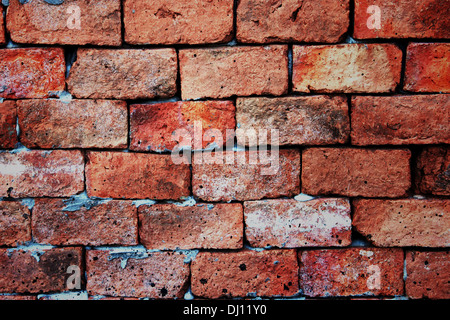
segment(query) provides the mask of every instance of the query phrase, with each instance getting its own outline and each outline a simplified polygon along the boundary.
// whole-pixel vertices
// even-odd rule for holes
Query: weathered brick
[[[246,238],[252,247],[258,247],[273,246],[287,248],[291,248],[307,246],[346,246],[351,244],[351,228],[350,205],[349,200],[345,199],[322,198],[303,202],[290,199],[282,200],[267,200],[244,202],[245,230]]]
[[[83,45],[88,44],[117,46],[121,44],[121,11],[120,0],[102,0],[92,1],[84,0],[60,1],[61,3],[57,5],[53,5],[43,0],[26,1],[10,0],[7,15],[7,25],[12,41],[19,43]]]
[[[298,290],[298,266],[295,250],[268,250],[260,252],[248,250],[237,252],[200,252],[191,264],[191,286],[193,295],[208,298],[258,296],[291,296],[297,294]]]
[[[63,91],[65,86],[65,68],[64,51],[60,48],[15,48],[13,49],[0,49],[0,98],[12,99],[31,98],[43,98],[56,95],[57,91]]]
[[[179,50],[181,86],[182,99],[213,98],[224,98],[236,95],[242,96],[268,94],[273,95],[280,95],[286,93],[288,89],[288,64],[287,45],[273,45],[262,47],[228,47]]]
[[[293,46],[293,90],[297,92],[313,92],[330,93],[334,92],[353,93],[365,92],[369,93],[388,92],[394,91],[400,81],[402,52],[395,44],[341,44],[331,46],[327,45],[311,46]]]
[[[300,272],[300,287],[304,295],[311,297],[354,296],[370,296],[374,295],[385,296],[394,296],[403,294],[403,249],[360,248],[354,248],[330,250],[327,249],[304,251],[299,252]]]
[[[390,0],[355,0],[354,23],[354,37],[359,39],[380,38],[386,39],[393,38],[450,38],[450,25],[447,14],[450,9],[450,2],[447,0],[423,0],[419,1],[413,0],[404,0],[400,1]],[[374,11],[369,8],[371,6],[378,6],[380,10],[380,28],[373,27],[369,28],[370,24],[369,18],[374,17]]]
[[[421,299],[425,298],[432,299],[450,299],[450,283],[448,277],[450,273],[450,256],[449,251],[432,252],[406,251],[406,272],[407,276],[405,281],[406,295],[413,299]]]
[[[88,155],[89,160],[86,166],[86,182],[88,195],[92,197],[129,199],[141,199],[145,198],[158,199],[179,199],[182,197],[189,196],[190,180],[191,175],[189,165],[185,164],[174,164],[170,155],[118,152],[89,152]]]
[[[188,286],[189,270],[189,264],[184,262],[185,257],[181,253],[171,252],[155,252],[135,251],[126,252],[103,250],[87,250],[86,255],[87,289],[88,293],[92,295],[101,295],[126,297],[159,298],[171,299],[176,298],[182,298]]]
[[[5,28],[3,14],[3,7],[4,6],[0,5],[0,45],[5,44],[6,40],[5,33]]]
[[[17,115],[16,106],[16,101],[0,101],[0,148],[5,149],[10,149],[14,148],[17,143],[16,119]]]
[[[344,143],[349,139],[350,127],[347,98],[339,96],[306,96],[304,97],[293,97],[271,98],[260,97],[250,98],[238,98],[236,104],[236,120],[238,124],[237,140],[240,145],[254,145],[251,132],[258,135],[268,131],[268,142],[272,141],[269,129],[278,129],[279,145],[319,145]]]
[[[28,295],[21,295],[11,294],[9,295],[0,295],[0,300],[36,300],[36,296]]]
[[[302,189],[304,194],[321,195],[334,194],[348,196],[381,197],[398,197],[405,196],[411,185],[410,162],[411,152],[407,150],[361,149],[351,148],[309,148],[302,152]]]
[[[164,97],[172,97],[176,92],[177,66],[177,57],[175,49],[77,49],[77,59],[71,69],[67,82],[69,91],[76,97],[98,99],[96,98],[133,99]]]
[[[56,245],[89,245],[93,246],[108,245],[137,245],[138,240],[137,211],[136,207],[129,201],[111,200],[104,201],[79,198],[75,197],[70,199],[37,199],[34,206],[32,220],[33,239],[38,243]]]
[[[31,222],[30,210],[24,205],[19,202],[5,201],[0,201],[0,246],[16,246],[32,240],[31,237],[31,227],[30,220]]]
[[[237,13],[237,39],[241,42],[261,43],[280,42],[316,42],[333,43],[339,41],[347,30],[349,25],[349,0],[340,0],[336,1],[330,0],[288,0],[283,1],[279,0],[271,1],[242,0],[238,2]]]
[[[67,285],[67,281],[74,271],[67,273],[69,266],[74,266],[79,268],[81,274],[83,273],[82,260],[83,255],[81,248],[72,247],[60,248],[40,248],[32,247],[28,250],[24,249],[0,249],[0,266],[2,266],[2,272],[0,272],[0,293],[39,293],[57,291],[66,291],[70,289]]]
[[[147,0],[139,1],[125,0],[124,5],[125,42],[133,44],[199,44],[208,43],[227,42],[231,40],[233,36],[233,0],[199,0],[195,1],[185,0]]]
[[[423,247],[446,247],[450,246],[450,219],[447,214],[450,210],[450,201],[443,199],[427,199],[423,200],[413,199],[387,200],[374,199],[358,199],[353,202],[354,206],[353,225],[358,232],[370,239],[374,245],[382,247],[406,247],[410,246]]]
[[[448,62],[450,59],[450,43],[412,43],[407,46],[407,51],[404,89],[408,91],[417,92],[441,92],[450,93],[450,65]]]
[[[278,157],[275,152],[268,152],[270,160],[265,161],[263,157],[264,152],[254,151],[241,151],[235,152],[231,151],[215,153],[214,160],[219,162],[209,161],[209,158],[204,158],[201,162],[197,160],[195,154],[193,160],[193,171],[192,186],[194,195],[206,201],[256,200],[264,198],[274,198],[282,196],[292,196],[299,193],[300,189],[300,155],[298,150],[290,149],[285,150],[279,150]]]
[[[50,151],[32,150],[34,151],[10,152],[0,153],[0,197],[46,197],[60,197],[73,195],[83,190],[84,186],[84,158],[80,151],[68,151],[58,150]]]
[[[157,151],[171,150],[178,145],[189,146],[194,149],[201,148],[205,148],[214,141],[219,148],[226,143],[226,129],[235,129],[235,107],[232,101],[182,101],[176,102],[159,103],[148,105],[130,105],[130,133],[131,137],[130,150],[146,151],[148,150]],[[210,129],[220,130],[223,141],[221,142],[216,138],[206,139],[205,132]],[[197,126],[201,131],[202,141],[193,142],[196,137],[195,121],[198,121]],[[177,129],[179,133],[183,133],[182,139],[174,134]],[[192,139],[189,141],[184,141],[184,139]]]
[[[441,195],[450,195],[450,152],[448,147],[427,147],[422,150],[417,159],[416,174],[416,188],[419,193]]]
[[[450,119],[450,95],[428,95],[406,96],[357,96],[352,98],[352,106],[351,110],[352,128],[351,136],[353,145],[377,145],[390,144],[394,145],[411,144],[429,144],[450,143],[450,129],[449,125]]]

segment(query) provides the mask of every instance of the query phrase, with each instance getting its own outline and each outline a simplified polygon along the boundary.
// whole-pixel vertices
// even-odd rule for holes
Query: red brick
[[[408,247],[412,246],[421,247],[446,247],[450,246],[450,240],[448,235],[450,227],[450,218],[446,215],[450,210],[450,201],[443,199],[427,199],[423,200],[413,199],[387,200],[375,199],[360,199],[354,201],[354,206],[353,225],[359,233],[367,237],[375,246],[382,247]]]
[[[185,0],[151,0],[135,1],[125,0],[124,5],[125,42],[133,44],[199,44],[208,43],[227,42],[231,40],[233,36],[233,0],[199,0],[195,1]]]
[[[160,151],[171,150],[179,144],[188,145],[194,149],[195,129],[195,121],[198,121],[201,125],[202,130],[201,135],[203,138],[208,129],[219,129],[223,138],[223,143],[214,138],[210,140],[205,138],[197,142],[201,148],[205,148],[212,142],[216,142],[216,145],[220,147],[226,143],[226,129],[235,129],[235,107],[232,101],[181,101],[146,105],[130,105],[130,127],[131,140],[130,149],[142,151]],[[180,133],[185,132],[187,136],[179,140],[173,133],[180,129]],[[182,140],[191,138],[191,142]]]
[[[242,205],[237,203],[229,204],[211,204],[201,203],[193,206],[188,206],[184,207],[173,204],[163,204],[148,206],[144,205],[139,207],[138,211],[139,217],[139,229],[140,241],[147,249],[159,249],[163,250],[172,249],[193,249],[197,248],[214,249],[233,249],[242,248],[243,244],[243,212]]]
[[[89,152],[88,155],[89,160],[86,166],[86,176],[87,192],[89,196],[94,197],[108,198],[137,199],[149,198],[154,199],[178,199],[190,195],[190,179],[191,175],[189,165],[185,164],[174,164],[170,155],[164,155],[137,153],[116,152]]]
[[[421,299],[425,298],[432,299],[450,299],[450,284],[448,280],[448,276],[450,273],[450,256],[449,251],[432,252],[406,251],[406,270],[407,276],[405,281],[406,293],[407,296],[413,299]]]
[[[237,13],[237,39],[241,42],[261,43],[280,42],[315,42],[334,43],[341,40],[349,25],[349,0],[340,0],[336,1],[330,0],[308,0],[304,1],[298,0],[285,0],[265,1],[243,0],[238,2]]]
[[[240,145],[255,145],[246,139],[254,129],[254,134],[260,134],[273,129],[278,129],[279,145],[299,145],[303,144],[310,145],[338,144],[347,142],[350,132],[350,125],[347,100],[345,97],[337,96],[333,97],[329,96],[307,96],[303,97],[293,97],[271,98],[260,97],[250,98],[237,98],[236,120],[238,123],[237,140]],[[268,137],[268,141],[273,140]]]
[[[21,130],[21,143],[30,148],[126,148],[128,132],[128,111],[126,102],[102,100],[73,100],[69,102],[64,102],[56,100],[22,100],[17,102],[18,108],[19,126]]]
[[[60,48],[16,48],[14,49],[0,49],[0,98],[12,99],[31,98],[43,98],[53,96],[59,91],[63,91],[65,86],[65,68],[64,51]]]
[[[17,115],[16,105],[15,101],[4,101],[0,103],[0,148],[5,149],[10,149],[14,148],[17,143],[16,119]]]
[[[416,188],[419,193],[442,195],[450,195],[450,152],[448,147],[427,147],[421,151],[417,159],[416,174]]]
[[[137,245],[138,239],[137,214],[137,209],[131,202],[115,200],[105,201],[86,199],[79,199],[75,197],[71,199],[37,199],[34,207],[32,220],[33,238],[37,243],[56,245],[88,245],[92,246],[109,245]]]
[[[404,89],[413,92],[441,92],[450,93],[450,66],[448,62],[450,59],[450,43],[412,43],[407,46],[407,51]]]
[[[90,295],[101,295],[125,297],[158,298],[172,299],[175,298],[182,298],[188,286],[189,270],[189,264],[184,262],[184,257],[181,253],[169,252],[139,252],[123,253],[106,250],[87,250],[86,255],[87,290]]]
[[[32,151],[13,152],[0,153],[0,197],[5,197],[7,196],[16,198],[25,197],[57,197],[70,196],[83,190],[84,186],[84,158],[80,151],[66,151],[60,150],[48,151],[34,150]]]
[[[74,247],[68,247],[64,248],[30,248],[30,250],[14,249],[0,249],[0,266],[2,266],[2,272],[0,272],[0,293],[39,293],[57,291],[68,291],[67,281],[73,273],[67,273],[69,266],[77,266],[80,270],[80,274],[83,274],[82,261],[82,249]]]
[[[246,152],[242,151],[235,152],[231,151],[215,153],[214,159],[221,159],[224,161],[217,163],[212,163],[205,157],[201,163],[194,156],[193,163],[193,175],[192,182],[193,194],[197,197],[206,201],[256,200],[264,198],[276,198],[282,196],[292,196],[299,193],[300,189],[300,155],[298,150],[289,149],[287,150],[279,150],[279,154],[278,158],[274,157],[271,161],[264,162],[260,152],[256,151],[250,151]],[[275,153],[271,153],[270,157],[275,155]],[[227,162],[231,159],[235,161]]]
[[[19,202],[5,201],[0,201],[0,246],[16,246],[32,240],[31,237],[31,227],[30,220],[31,222],[30,210],[24,205]]]
[[[341,44],[332,46],[327,45],[311,46],[293,46],[293,90],[297,92],[310,92],[331,93],[335,92],[348,93],[364,93],[393,92],[400,81],[402,52],[395,44]]]
[[[215,98],[225,98],[235,95],[242,96],[267,94],[274,95],[280,95],[286,93],[288,89],[288,66],[287,45],[273,45],[262,47],[228,47],[193,49],[184,49],[179,52],[182,99]]]
[[[2,5],[0,5],[0,45],[5,44],[6,40],[5,35],[5,28],[3,14],[3,10],[4,12]]]
[[[311,297],[359,296],[370,296],[374,295],[383,296],[394,296],[403,294],[403,249],[364,248],[354,248],[331,250],[326,249],[305,251],[299,252],[300,270],[300,287],[304,295]]]
[[[247,202],[244,203],[245,227],[246,238],[252,247],[261,247],[272,246],[285,248],[325,246],[346,246],[351,244],[351,229],[350,202],[346,199],[321,198],[304,202],[289,199],[283,200],[266,200]]]
[[[447,13],[450,8],[448,1],[430,0],[423,0],[419,1],[413,0],[404,0],[400,1],[390,0],[355,0],[354,29],[354,37],[359,39],[380,38],[386,39],[395,38],[450,38],[450,25]],[[373,11],[367,9],[373,5],[380,7],[380,14],[381,22],[380,29],[369,29],[367,23],[369,18],[373,16]]]
[[[0,295],[0,300],[36,300],[36,296],[26,295],[18,295],[12,294],[10,295]]]
[[[351,148],[309,148],[302,152],[302,187],[303,193],[315,195],[323,195],[334,194],[353,197],[357,196],[370,197],[398,197],[405,196],[411,184],[411,178],[409,161],[412,154],[407,150],[361,149]]]
[[[450,143],[450,129],[449,125],[450,119],[450,95],[428,95],[406,96],[358,96],[352,98],[352,110],[351,114],[352,122],[352,144],[357,145],[378,145],[389,144],[393,145],[412,144],[429,144]]]
[[[59,5],[56,6],[41,0],[29,1],[22,5],[18,0],[11,0],[7,12],[7,25],[12,41],[18,43],[51,44],[83,45],[87,44],[117,46],[121,44],[121,11],[120,0],[99,0],[95,1],[81,0],[64,1]],[[80,24],[78,28],[74,19],[76,14],[74,6],[79,8],[79,18]]]
[[[67,82],[70,93],[79,98],[100,99],[104,98],[123,99],[139,99],[161,97],[171,97],[175,95],[176,91],[177,67],[177,58],[175,49],[83,49],[77,50],[77,59],[71,69]]]
[[[291,296],[297,294],[298,290],[298,266],[295,250],[269,250],[260,252],[248,250],[237,252],[200,252],[191,264],[191,288],[194,295],[211,299],[223,297],[268,296]]]

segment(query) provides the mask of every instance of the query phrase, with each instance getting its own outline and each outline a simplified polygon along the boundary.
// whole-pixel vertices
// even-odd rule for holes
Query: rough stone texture
[[[411,144],[429,144],[450,143],[450,95],[419,95],[417,96],[357,96],[352,98],[352,107],[351,111],[352,127],[351,137],[353,145],[377,145],[390,144],[394,145]]]
[[[419,193],[441,195],[450,195],[450,151],[448,147],[425,147],[419,155],[417,159],[416,174],[416,188]]]
[[[237,39],[241,42],[261,43],[280,42],[311,42],[334,43],[339,41],[347,30],[349,25],[349,0],[280,0],[270,1],[240,0],[237,9]]]
[[[171,97],[175,95],[176,91],[177,67],[177,57],[175,49],[86,49],[82,48],[77,50],[77,59],[71,69],[67,82],[70,93],[79,98],[88,98],[138,99],[161,97]]]
[[[20,249],[0,249],[0,264],[1,268],[0,277],[0,293],[39,293],[57,291],[68,291],[67,280],[74,273],[67,273],[69,266],[77,266],[83,275],[82,259],[83,257],[82,248],[70,247],[64,248],[56,248],[48,249],[42,248],[26,250]]]
[[[131,202],[114,200],[107,201],[91,200],[78,200],[76,197],[72,199],[37,199],[34,206],[32,221],[33,239],[38,243],[56,245],[88,245],[92,246],[109,245],[134,245],[138,244],[137,209]]]
[[[208,43],[227,42],[231,40],[233,36],[233,0],[198,0],[194,1],[188,0],[146,0],[140,1],[126,0],[124,3],[124,14],[125,42],[133,44],[199,44]]]
[[[173,204],[161,204],[149,206],[143,205],[138,208],[139,220],[139,231],[140,241],[146,248],[151,249],[169,250],[178,249],[235,249],[242,248],[243,244],[243,212],[242,205],[237,203],[229,204],[211,204],[202,203],[192,206],[188,206],[184,207]]]
[[[0,49],[0,98],[12,99],[31,98],[44,98],[57,95],[57,91],[63,91],[65,86],[65,61],[63,48],[15,48],[13,49]]]
[[[21,130],[21,143],[30,148],[126,148],[128,135],[128,112],[126,103],[119,101],[97,100],[73,100],[68,103],[56,100],[22,100],[17,102],[18,108],[19,126]]]
[[[24,4],[19,3],[19,0],[11,0],[7,12],[7,25],[12,41],[18,43],[51,44],[83,45],[88,44],[117,46],[121,44],[121,9],[120,0],[98,0],[94,1],[84,0],[74,0],[63,2],[59,5],[52,5],[43,0],[38,0],[28,1]],[[73,6],[78,6],[80,15],[79,19],[80,23],[79,28],[76,27],[74,17],[76,17]]]
[[[354,37],[358,39],[381,38],[385,39],[394,38],[450,38],[450,23],[448,17],[448,12],[450,9],[450,1],[446,0],[423,0],[419,1],[413,0],[404,0],[400,1],[392,0],[355,0],[354,29]],[[381,22],[381,29],[369,29],[367,22],[370,17],[373,16],[373,11],[367,12],[370,5],[375,5],[380,8]]]
[[[17,113],[16,108],[16,101],[0,101],[0,148],[5,149],[10,149],[14,148],[18,141],[17,139],[16,122]]]
[[[342,44],[332,46],[327,45],[311,46],[293,46],[293,90],[297,92],[313,92],[330,93],[334,92],[353,93],[364,93],[393,92],[400,81],[402,52],[395,44]]]
[[[450,43],[412,43],[408,45],[407,50],[404,89],[408,91],[417,92],[441,92],[450,93]]]
[[[146,199],[144,198],[172,200],[179,199],[190,195],[190,182],[191,174],[188,164],[174,164],[170,155],[164,155],[137,153],[115,152],[89,152],[88,155],[89,160],[86,166],[86,183],[88,195],[92,197],[129,199]]]
[[[283,200],[268,200],[244,202],[245,230],[246,238],[252,247],[261,247],[272,246],[285,248],[325,246],[348,246],[351,242],[351,228],[350,203],[348,199],[321,198],[304,202],[289,199]]]
[[[0,5],[0,45],[5,44],[6,41],[5,36],[5,28],[3,14],[3,6]]]
[[[0,201],[0,246],[16,246],[32,240],[31,237],[31,226],[30,224],[31,220],[30,211],[27,206],[24,205],[19,202],[5,201]]]
[[[66,151],[62,150],[46,151],[34,150],[32,151],[10,152],[0,153],[0,197],[12,197],[16,198],[27,197],[57,197],[70,196],[76,194],[84,189],[84,161],[83,156],[80,151]]]
[[[224,98],[234,96],[263,95],[261,94],[280,95],[286,93],[288,89],[288,62],[287,45],[273,45],[262,47],[253,47],[247,46],[193,49],[182,49],[179,53],[182,99],[215,98]]]
[[[247,98],[238,98],[236,104],[236,120],[239,128],[236,132],[237,140],[240,145],[252,146],[256,144],[255,135],[267,133],[268,142],[272,142],[270,130],[274,129],[278,130],[279,140],[279,145],[320,145],[346,143],[349,137],[350,127],[347,99],[341,96],[307,96],[299,97],[267,98],[263,97]]]
[[[87,289],[88,293],[92,295],[101,295],[126,297],[159,298],[171,299],[176,298],[182,298],[188,286],[189,270],[189,264],[184,262],[184,254],[173,252],[113,253],[115,251],[101,250],[87,250],[86,255]]]
[[[223,297],[270,296],[291,296],[297,294],[298,290],[298,266],[295,250],[268,250],[260,252],[248,250],[236,252],[200,252],[191,264],[191,289],[194,295],[211,299]]]
[[[387,200],[375,199],[358,199],[353,202],[354,206],[353,225],[357,231],[369,239],[375,246],[384,247],[408,247],[412,246],[421,247],[450,247],[450,218],[448,214],[450,211],[450,201],[443,199],[427,199],[423,200],[413,199]]]
[[[159,151],[172,150],[178,145],[188,146],[194,149],[206,148],[214,142],[219,147],[223,146],[226,142],[226,130],[231,129],[234,133],[235,125],[235,107],[232,101],[182,101],[176,102],[159,103],[148,105],[130,105],[130,132],[131,138],[130,149],[142,151]],[[210,129],[219,130],[223,139],[222,144],[219,138],[211,138],[204,136],[206,131]],[[183,133],[182,138],[174,135],[174,132]],[[201,134],[202,139],[198,139],[196,134]],[[201,127],[201,132],[195,130],[200,130]]]
[[[303,193],[315,195],[323,195],[334,194],[354,197],[358,196],[369,197],[398,197],[405,196],[411,185],[410,162],[411,153],[409,150],[360,149],[353,148],[309,148],[302,152],[302,187]]]
[[[195,154],[193,160],[193,171],[192,186],[194,195],[206,201],[256,200],[264,198],[276,198],[282,196],[292,196],[299,193],[300,189],[300,155],[298,150],[288,149],[284,150],[279,150],[279,154],[276,158],[276,152],[270,153],[266,162],[263,157],[266,152],[250,151],[242,151],[234,152],[230,151],[216,153],[213,161],[219,161],[215,163],[208,158],[203,158],[202,162],[197,161]]]
[[[450,299],[450,283],[448,277],[450,273],[450,256],[449,251],[432,252],[406,251],[406,270],[407,276],[405,282],[406,294],[409,298],[416,299],[428,298],[429,299]]]
[[[374,295],[385,296],[394,296],[403,294],[403,262],[404,257],[402,249],[362,248],[354,248],[330,250],[327,249],[304,251],[299,252],[300,272],[300,286],[304,295],[311,297],[352,296],[370,296]]]

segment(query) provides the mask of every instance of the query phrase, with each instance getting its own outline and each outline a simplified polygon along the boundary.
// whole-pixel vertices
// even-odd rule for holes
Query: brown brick
[[[407,276],[405,281],[406,293],[407,296],[413,299],[421,299],[425,298],[432,299],[450,299],[450,283],[448,277],[450,273],[450,256],[449,251],[432,252],[406,251],[406,270]]]
[[[231,40],[233,36],[233,0],[199,0],[195,1],[187,0],[147,0],[139,1],[125,0],[124,6],[125,42],[133,44],[196,44],[226,42]]]
[[[189,145],[192,149],[197,149],[194,144],[195,134],[195,121],[198,121],[202,129],[201,135],[203,138],[207,129],[220,130],[223,143],[214,138],[209,139],[204,138],[200,141],[196,141],[198,146],[205,148],[213,142],[220,147],[226,143],[226,130],[231,128],[234,132],[235,126],[235,107],[232,101],[182,101],[176,102],[159,103],[148,105],[130,105],[130,127],[131,140],[130,149],[142,151],[160,151],[171,150],[179,144],[184,145]],[[179,139],[174,133],[177,129],[179,133],[186,133],[186,138],[183,134],[183,139]],[[188,138],[191,138],[191,143],[183,140]]]
[[[268,142],[273,141],[270,137],[270,129],[278,130],[280,145],[297,145],[301,144],[312,145],[338,144],[347,142],[350,132],[347,98],[339,96],[306,96],[304,97],[293,97],[271,98],[260,97],[250,98],[237,98],[236,119],[238,125],[237,140],[240,145],[255,145],[246,139],[252,131],[257,134],[268,132]]]
[[[104,201],[74,197],[70,199],[37,199],[33,211],[32,222],[33,238],[37,243],[56,245],[89,245],[93,246],[108,245],[137,245],[138,240],[137,219],[137,209],[131,202],[115,200]]]
[[[374,295],[385,296],[403,295],[403,253],[402,249],[359,248],[354,248],[330,250],[327,249],[304,251],[299,252],[300,270],[300,287],[304,295],[311,297],[357,296],[370,296]]]
[[[352,110],[351,114],[352,122],[352,144],[357,145],[378,145],[389,144],[393,145],[412,144],[429,144],[450,143],[450,129],[449,125],[450,119],[450,95],[420,95],[416,96],[358,96],[352,98]]]
[[[88,98],[95,99],[99,98],[130,99],[139,99],[161,97],[171,97],[175,95],[176,91],[177,67],[177,58],[175,49],[78,49],[76,61],[72,67],[67,82],[69,91],[77,98]]]
[[[446,247],[450,246],[449,232],[450,226],[450,219],[447,215],[450,210],[450,201],[443,199],[427,199],[423,200],[413,199],[387,200],[375,199],[361,199],[353,201],[354,206],[353,225],[357,231],[371,240],[374,245],[381,247],[408,247],[412,246],[421,247]]]
[[[373,93],[394,91],[400,81],[402,52],[395,44],[342,44],[331,46],[327,45],[311,46],[293,46],[293,90],[297,92],[312,92],[331,93],[335,92],[350,93],[358,93],[362,92]]]
[[[450,66],[448,62],[450,59],[450,43],[412,43],[408,45],[407,50],[404,90],[416,92],[441,92],[450,93]]]
[[[295,250],[268,250],[260,252],[248,250],[237,252],[200,252],[191,264],[191,283],[192,291],[195,296],[199,296],[211,299],[223,297],[268,296],[291,296],[297,294],[298,290],[298,266]]]
[[[161,252],[129,251],[132,253],[121,252],[117,252],[106,250],[87,250],[86,255],[87,289],[88,293],[92,295],[101,295],[125,297],[158,298],[172,299],[175,298],[182,298],[188,286],[189,270],[189,264],[184,262],[184,257],[181,253],[169,252]]]
[[[0,201],[0,246],[16,246],[32,240],[31,237],[31,229],[30,220],[31,222],[30,210],[24,205],[19,202],[5,201]]]
[[[65,68],[64,51],[60,48],[16,48],[14,49],[0,49],[0,98],[12,99],[31,98],[43,98],[53,96],[59,91],[63,91],[65,86]]]
[[[243,244],[243,212],[242,205],[237,203],[229,204],[211,204],[201,203],[193,206],[188,206],[184,207],[173,204],[161,204],[149,206],[144,205],[139,207],[138,211],[139,215],[139,229],[140,241],[147,249],[159,249],[163,250],[172,249],[194,249],[198,248],[211,249],[233,249],[242,248]]]
[[[3,7],[4,6],[0,5],[0,45],[5,44],[6,40],[5,35],[5,27],[3,15]]]
[[[360,149],[352,148],[309,148],[302,152],[302,187],[303,193],[315,195],[323,195],[334,194],[347,196],[382,197],[398,197],[405,196],[410,184],[411,175],[409,162],[411,154],[409,150]]]
[[[10,149],[14,148],[17,143],[16,118],[17,117],[16,102],[14,101],[0,101],[0,148],[5,149]]]
[[[422,150],[417,159],[416,174],[416,188],[419,193],[441,195],[450,195],[450,151],[448,147],[427,147]]]
[[[318,199],[302,202],[290,199],[282,200],[267,200],[244,202],[245,228],[246,238],[252,247],[260,247],[273,246],[286,248],[325,246],[346,246],[351,244],[351,228],[350,205],[349,200],[345,199],[320,198]]]
[[[84,186],[84,161],[83,156],[80,151],[65,151],[61,150],[47,151],[36,150],[32,151],[12,152],[0,153],[0,197],[5,197],[7,196],[16,198],[25,197],[60,197],[73,195],[83,190]]]
[[[18,43],[51,44],[83,45],[87,44],[117,46],[121,44],[121,25],[120,0],[99,0],[95,1],[83,0],[62,1],[62,3],[56,6],[48,3],[48,1],[39,0],[29,1],[23,4],[19,3],[19,0],[10,0],[7,17],[7,25],[12,41]],[[76,24],[77,6],[79,11],[79,26]]]
[[[119,152],[89,152],[88,155],[89,160],[86,166],[86,176],[87,192],[89,196],[94,197],[108,198],[137,199],[149,198],[154,199],[178,199],[190,195],[190,172],[189,165],[185,164],[174,164],[170,155],[164,155],[137,153]]]
[[[193,49],[184,49],[179,52],[182,99],[213,98],[225,98],[235,95],[242,96],[267,94],[274,95],[280,95],[286,93],[288,89],[288,66],[287,45],[273,45],[262,47],[228,47]]]

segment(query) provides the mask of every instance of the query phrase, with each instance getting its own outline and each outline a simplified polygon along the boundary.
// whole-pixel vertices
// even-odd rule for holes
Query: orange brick
[[[18,141],[17,137],[16,124],[17,113],[16,106],[16,101],[4,101],[0,103],[0,148],[5,149],[10,149],[14,148]]]
[[[31,217],[30,210],[24,205],[19,202],[14,201],[0,201],[0,246],[16,246],[32,240],[31,235]]]

